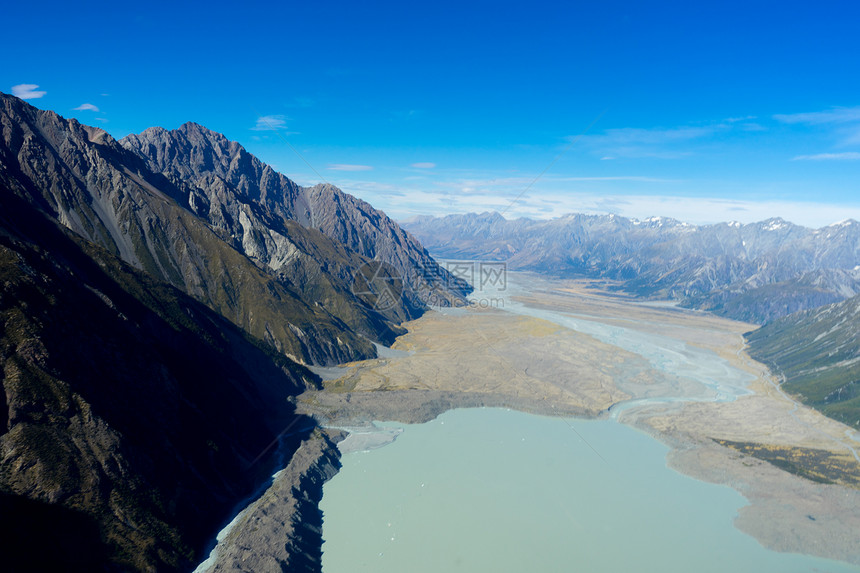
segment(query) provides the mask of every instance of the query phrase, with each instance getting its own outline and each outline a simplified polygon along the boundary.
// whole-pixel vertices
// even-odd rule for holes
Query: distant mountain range
[[[117,141],[105,132],[0,93],[0,373],[0,497],[4,570],[108,570],[187,571],[201,559],[201,551],[236,503],[257,488],[313,432],[314,420],[296,415],[289,398],[320,382],[304,365],[328,365],[377,355],[374,343],[388,344],[403,330],[399,323],[421,315],[428,303],[460,305],[471,288],[439,267],[417,241],[381,212],[331,186],[300,187],[224,137],[191,122],[172,132],[157,128]]]
[[[506,261],[509,269],[540,272],[562,277],[581,277],[616,281],[619,289],[644,297],[676,300],[685,306],[759,324],[802,310],[842,300],[860,292],[860,223],[850,220],[819,229],[805,228],[777,218],[751,224],[729,223],[698,226],[659,216],[640,221],[613,215],[572,214],[545,222],[525,219],[507,220],[496,212],[439,217],[417,217],[402,223],[436,256],[451,259],[480,259]]]

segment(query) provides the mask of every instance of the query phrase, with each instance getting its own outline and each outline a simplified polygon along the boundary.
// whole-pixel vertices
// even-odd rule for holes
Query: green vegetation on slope
[[[746,335],[751,356],[767,365],[776,373],[784,377],[783,389],[796,396],[805,403],[842,422],[855,427],[860,426],[860,335],[860,296],[845,301],[794,314],[766,325]]]
[[[819,483],[836,483],[860,489],[860,478],[857,461],[847,455],[838,455],[828,451],[819,449],[781,446],[749,442],[739,442],[727,440],[715,439],[716,443],[767,462],[785,471]]]

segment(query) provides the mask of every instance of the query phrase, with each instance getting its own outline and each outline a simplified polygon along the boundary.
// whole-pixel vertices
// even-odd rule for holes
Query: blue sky
[[[327,180],[398,217],[496,209],[508,216],[550,217],[567,212],[611,212],[634,217],[666,215],[697,223],[725,220],[754,221],[777,215],[813,227],[860,215],[860,42],[856,42],[860,5],[852,2],[572,2],[567,4],[539,2],[213,3],[185,6],[178,2],[136,4],[14,3],[4,7],[6,57],[0,69],[0,91],[28,96],[28,103],[102,127],[118,138],[156,124],[170,129],[193,120],[244,144],[253,153],[303,185]]]

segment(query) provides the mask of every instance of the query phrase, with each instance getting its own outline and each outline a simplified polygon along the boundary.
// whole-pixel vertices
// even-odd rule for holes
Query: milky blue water
[[[405,428],[394,443],[369,452],[354,452],[343,455],[343,469],[325,486],[322,507],[324,514],[323,573],[382,572],[603,572],[858,572],[860,568],[808,556],[770,552],[733,526],[733,519],[745,500],[732,489],[691,479],[665,467],[667,447],[635,430],[611,420],[590,421],[549,418],[500,409],[451,410],[430,423],[418,425],[382,424]]]

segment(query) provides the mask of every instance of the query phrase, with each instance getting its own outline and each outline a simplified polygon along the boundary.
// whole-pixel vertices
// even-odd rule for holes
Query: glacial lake
[[[380,572],[596,572],[779,572],[860,572],[860,567],[811,556],[770,551],[734,527],[733,520],[746,500],[732,488],[701,482],[666,467],[668,447],[644,433],[618,422],[628,408],[677,401],[727,402],[749,393],[750,375],[733,368],[725,359],[677,339],[603,323],[596,319],[527,306],[514,300],[516,295],[531,293],[536,277],[509,273],[502,308],[508,312],[544,319],[644,357],[654,369],[666,373],[675,382],[662,393],[638,397],[613,407],[610,419],[588,420],[542,417],[504,409],[466,409],[447,412],[427,424],[413,425],[379,423],[380,428],[403,430],[392,444],[367,452],[357,451],[342,456],[343,469],[324,486],[323,573]],[[442,313],[461,314],[461,309],[436,309]]]
[[[855,572],[860,568],[826,559],[770,551],[732,525],[738,509],[747,501],[730,487],[709,484],[679,474],[666,466],[667,447],[641,432],[612,420],[569,420],[531,415],[509,410],[485,409],[452,410],[423,425],[381,424],[381,428],[404,428],[395,442],[368,452],[355,451],[342,456],[343,469],[324,487],[323,573],[402,572],[609,572]]]

